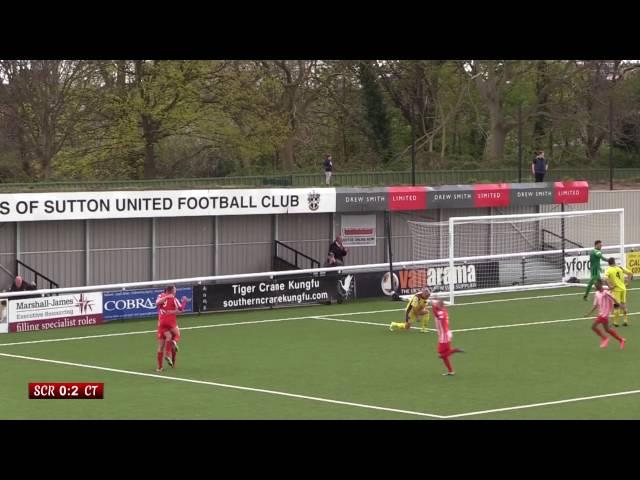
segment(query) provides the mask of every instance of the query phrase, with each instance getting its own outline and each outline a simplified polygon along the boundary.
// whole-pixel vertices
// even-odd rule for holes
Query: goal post
[[[446,281],[440,283],[436,289],[446,293],[450,303],[455,303],[456,295],[503,292],[541,288],[550,288],[580,285],[575,281],[583,279],[588,262],[588,254],[596,240],[603,241],[603,253],[613,255],[619,263],[625,263],[624,209],[604,209],[600,210],[578,210],[557,212],[453,217],[444,222],[408,221],[411,238],[413,261],[441,259],[446,265]]]

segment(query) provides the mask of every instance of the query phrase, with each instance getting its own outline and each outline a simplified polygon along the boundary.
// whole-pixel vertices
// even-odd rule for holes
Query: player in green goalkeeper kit
[[[601,270],[600,265],[601,262],[606,262],[601,251],[602,243],[600,240],[596,240],[594,244],[594,249],[590,253],[590,262],[591,274],[590,279],[585,292],[583,299],[586,301],[589,293],[592,287],[600,278],[600,274]]]

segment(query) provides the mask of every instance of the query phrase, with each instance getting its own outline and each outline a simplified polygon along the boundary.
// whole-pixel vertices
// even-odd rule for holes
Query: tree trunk
[[[502,162],[504,155],[505,144],[508,131],[500,124],[492,125],[491,131],[485,147],[485,158],[494,162]]]
[[[544,90],[549,82],[548,68],[545,61],[538,61],[536,67],[536,94],[540,106],[536,115],[534,125],[533,142],[535,148],[542,148],[543,140],[546,135],[547,129],[547,119],[549,95],[548,91]]]
[[[444,160],[445,155],[446,151],[446,124],[443,123],[442,130],[441,145],[441,149],[440,156],[441,160]]]
[[[295,156],[294,151],[295,137],[293,134],[287,138],[287,139],[280,149],[279,151],[279,155],[281,166],[283,170],[289,173],[293,172],[295,165]]]
[[[116,83],[117,87],[121,92],[124,91],[126,84],[126,61],[122,60],[118,60],[116,63]]]
[[[29,177],[31,177],[33,173],[32,171],[31,164],[27,147],[24,136],[25,134],[23,128],[18,124],[16,134],[18,142],[19,154],[20,159],[21,163],[21,167],[24,173]]]
[[[150,179],[156,177],[156,166],[155,145],[157,141],[155,129],[153,127],[153,119],[144,113],[141,117],[141,121],[144,141],[144,153],[143,174],[144,178]]]
[[[51,162],[54,156],[53,147],[55,131],[55,126],[49,124],[48,108],[45,108],[45,113],[43,117],[41,134],[43,143],[42,149],[39,156],[41,177],[45,179],[49,178],[51,174]]]
[[[605,134],[601,134],[593,138],[589,138],[585,146],[586,153],[588,160],[593,160],[596,158],[603,141],[605,137]]]
[[[151,179],[156,177],[156,172],[155,151],[153,143],[145,142],[144,157],[144,178]]]
[[[54,156],[49,153],[47,153],[42,160],[42,176],[45,180],[46,179],[50,178],[52,171],[52,161],[53,157]]]
[[[343,157],[342,161],[343,160],[344,164],[348,164],[348,153],[347,142],[346,129],[343,121],[343,125],[341,127],[342,135]]]

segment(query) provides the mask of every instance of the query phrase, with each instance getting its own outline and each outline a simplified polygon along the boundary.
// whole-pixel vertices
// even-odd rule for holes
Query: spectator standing
[[[543,182],[545,174],[548,170],[548,161],[544,155],[544,151],[540,150],[537,151],[532,163],[532,173],[535,178],[535,182]]]
[[[347,248],[343,246],[342,240],[342,236],[338,235],[333,243],[332,242],[329,248],[329,252],[334,254],[336,262],[341,266],[344,265],[344,258],[348,252]]]
[[[330,154],[326,154],[325,159],[323,164],[325,173],[325,182],[327,186],[330,185],[331,181],[332,174],[333,168],[332,156]]]

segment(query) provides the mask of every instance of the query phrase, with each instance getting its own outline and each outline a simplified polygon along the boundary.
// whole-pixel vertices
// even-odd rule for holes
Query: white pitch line
[[[339,319],[331,318],[327,316],[315,316],[311,318],[322,320],[328,320],[338,322],[352,323],[359,324],[371,325],[380,326],[384,326],[388,327],[389,323],[382,323],[362,321],[353,320]],[[411,329],[419,330],[422,327],[412,326]],[[434,329],[430,329],[429,327],[428,331],[437,331]]]
[[[406,309],[404,308],[401,308],[397,309],[386,309],[382,310],[366,311],[353,312],[343,313],[333,313],[327,315],[336,316],[344,316],[359,315],[368,314],[387,313],[400,311],[404,311]]]
[[[475,305],[508,302],[513,301],[518,301],[540,299],[583,295],[583,293],[578,292],[576,293],[563,294],[543,295],[537,296],[519,297],[504,299],[498,299],[461,303],[452,305],[448,308]],[[346,316],[367,314],[382,313],[395,312],[404,310],[404,308],[400,308],[396,309],[389,309],[372,311],[341,313],[332,313],[331,316]],[[640,290],[640,286],[636,288],[630,288],[626,291]],[[589,305],[591,302],[587,302]]]
[[[476,327],[461,329],[452,329],[451,332],[465,332],[503,328],[529,326],[567,322],[591,319],[596,317],[575,317],[577,318],[562,319],[546,321],[512,324],[488,326],[484,327]],[[353,323],[358,324],[382,326],[388,326],[388,323],[383,323],[362,321],[339,319],[332,318],[327,316],[315,316],[310,318],[340,322]],[[627,314],[630,316],[640,314],[640,312],[634,312]],[[420,327],[412,326],[411,329],[420,329]],[[429,329],[429,331],[437,331],[434,329]]]
[[[445,418],[440,415],[426,413],[357,403],[303,395],[279,391],[212,382],[154,374],[90,365],[48,359],[3,353],[0,353],[0,356],[70,366],[131,375],[154,378],[165,380],[199,384],[244,391],[248,391],[321,402],[355,407],[376,410],[433,418]]]
[[[545,406],[562,404],[581,401],[596,399],[619,396],[636,394],[640,393],[640,390],[634,390],[632,391],[620,392],[609,394],[597,395],[556,401],[546,402],[502,408],[479,411],[450,415],[445,416],[446,419],[458,418],[462,417],[478,415],[524,409]]]
[[[547,324],[578,321],[581,320],[595,319],[595,317],[592,316],[588,317],[579,317],[567,319],[561,319],[555,320],[534,322],[514,324],[502,325],[498,325],[482,327],[475,327],[463,329],[453,329],[452,332],[465,332],[491,329],[506,328]],[[639,315],[640,311],[627,314],[630,316],[635,315]]]
[[[583,293],[577,292],[578,293],[561,294],[545,295],[525,297],[510,298],[504,299],[498,299],[472,302],[456,304],[452,305],[453,307],[458,306],[475,305],[491,303],[499,303],[511,301],[551,298],[571,296],[584,295]],[[640,290],[640,287],[626,289],[629,291]]]

